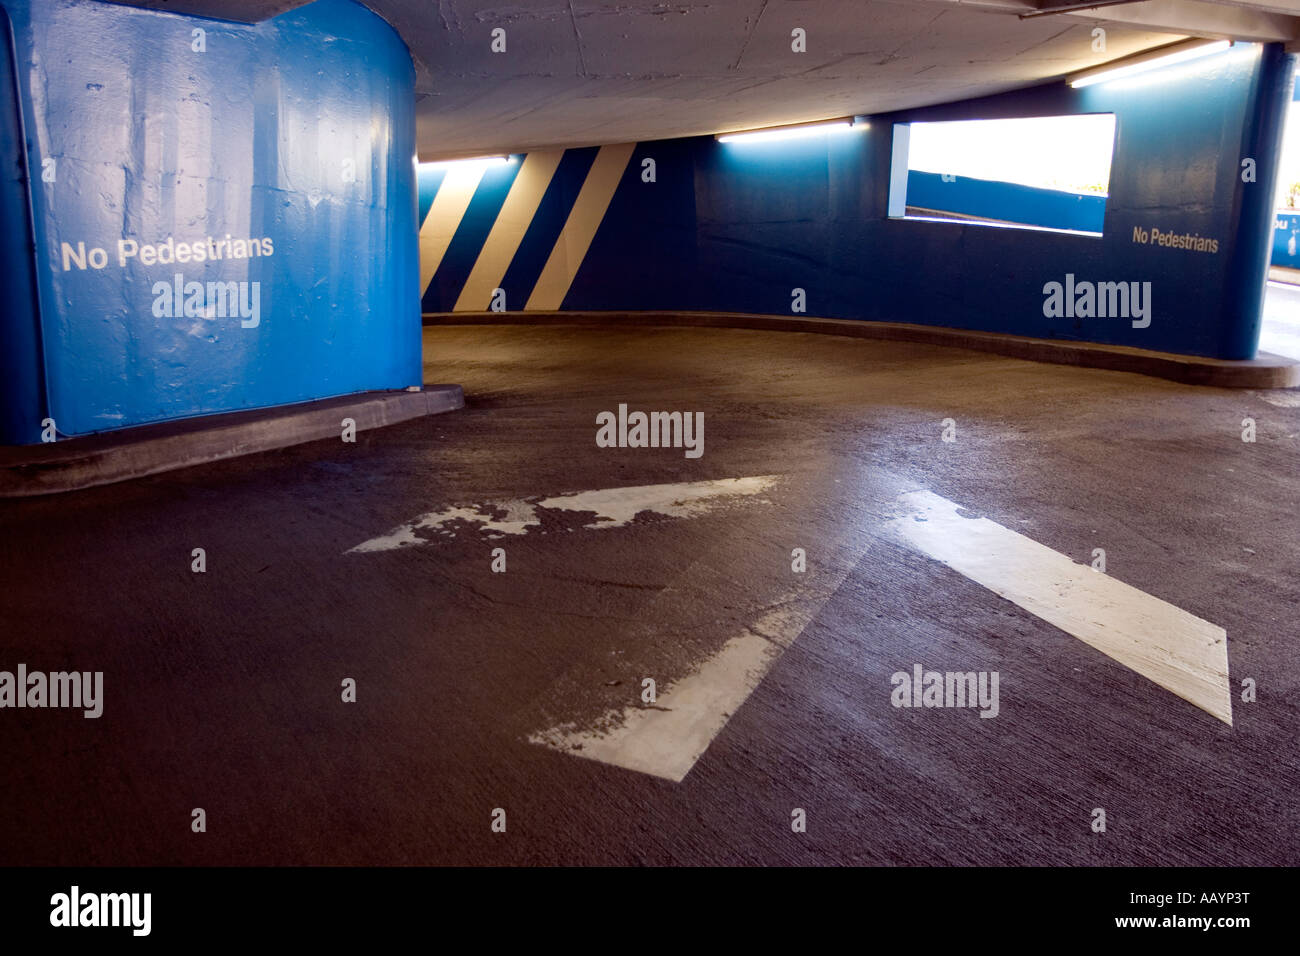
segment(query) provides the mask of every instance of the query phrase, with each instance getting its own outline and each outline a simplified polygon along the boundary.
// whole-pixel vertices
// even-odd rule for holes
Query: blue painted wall
[[[0,0],[13,24],[0,95],[0,213],[5,238],[4,399],[0,415],[0,443],[37,442],[44,413],[55,419],[60,435],[76,435],[149,422],[421,383],[418,304],[413,69],[407,48],[388,24],[352,0],[322,0],[254,26],[191,18],[85,0]],[[209,283],[242,283],[248,306],[257,282],[259,314],[222,315]],[[166,315],[177,275],[182,275],[179,314]],[[34,258],[20,239],[34,238]]]
[[[1271,261],[1273,265],[1296,269],[1300,269],[1300,252],[1293,247],[1300,243],[1294,240],[1300,233],[1300,213],[1290,212],[1285,209],[1276,209],[1275,214]],[[1300,101],[1300,77],[1293,86],[1291,98],[1292,102]]]
[[[910,169],[907,179],[906,196],[907,206],[1039,227],[1101,233],[1104,225],[1105,197],[1029,186],[1021,184],[959,176],[948,182],[943,181],[942,174]]]
[[[1277,211],[1274,217],[1274,230],[1271,263],[1276,265],[1300,270],[1300,213],[1292,213]]]
[[[1272,233],[1272,200],[1281,123],[1293,90],[1293,62],[1278,46],[1240,45],[1224,53],[1128,81],[1073,90],[1063,81],[992,97],[873,117],[866,133],[761,145],[719,144],[711,137],[638,144],[562,307],[579,310],[658,309],[790,313],[792,288],[806,289],[808,315],[921,323],[1237,359],[1254,356]],[[891,219],[887,216],[893,123],[1094,113],[1115,114],[1116,139],[1101,237],[966,224]],[[1140,329],[1124,318],[1052,318],[1044,315],[1044,284],[1064,281],[1068,273],[1085,282],[1151,282],[1152,324]],[[423,298],[425,311],[451,311],[473,258],[465,255],[458,266],[445,260]],[[1257,182],[1242,183],[1240,161],[1257,158]],[[643,160],[656,162],[656,182],[643,181]],[[1202,252],[1186,247],[1184,236],[1210,240]]]

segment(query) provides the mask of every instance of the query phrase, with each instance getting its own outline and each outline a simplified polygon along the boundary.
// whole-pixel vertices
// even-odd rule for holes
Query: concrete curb
[[[0,498],[44,495],[82,489],[229,458],[329,438],[340,439],[342,418],[354,418],[358,431],[382,427],[418,417],[451,411],[465,406],[460,385],[430,385],[417,392],[381,392],[339,397],[287,407],[253,410],[168,422],[38,445],[0,448]]]
[[[727,328],[818,333],[868,339],[903,341],[989,352],[1026,360],[1138,373],[1189,384],[1231,388],[1288,388],[1300,385],[1300,362],[1263,352],[1254,360],[1223,360],[1115,346],[1028,337],[912,324],[773,315],[701,312],[459,312],[423,314],[425,325],[486,324],[571,325],[608,328],[617,325]]]
[[[1270,266],[1268,274],[1269,281],[1275,282],[1288,285],[1300,285],[1300,270],[1288,267],[1276,266]]]

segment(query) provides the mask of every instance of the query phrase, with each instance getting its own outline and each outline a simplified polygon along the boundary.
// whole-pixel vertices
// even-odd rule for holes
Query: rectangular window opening
[[[933,221],[958,221],[968,224],[1062,232],[1098,237],[1102,236],[1115,132],[1114,113],[1025,118],[895,124],[888,215],[893,218]]]

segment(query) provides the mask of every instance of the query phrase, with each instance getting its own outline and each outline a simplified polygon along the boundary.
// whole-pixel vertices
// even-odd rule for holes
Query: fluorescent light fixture
[[[831,121],[783,126],[715,135],[716,141],[724,143],[754,143],[811,138],[828,134],[861,131],[865,130],[869,124],[857,118],[847,118]]]
[[[1110,65],[1081,73],[1069,81],[1072,88],[1078,89],[1097,84],[1125,78],[1211,55],[1226,50],[1232,45],[1232,41],[1226,40],[1215,41],[1195,40],[1159,48],[1121,62],[1117,65]]]
[[[510,163],[511,157],[507,155],[499,156],[476,157],[465,159],[441,161],[421,164],[424,168],[435,169],[463,169],[467,170],[476,169],[485,169],[491,167],[505,165]]]

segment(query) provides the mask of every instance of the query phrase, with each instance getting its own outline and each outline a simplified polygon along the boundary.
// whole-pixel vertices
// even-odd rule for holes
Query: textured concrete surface
[[[1295,284],[1300,275],[1299,271],[1287,269],[1275,271],[1289,273],[1284,280],[1269,282],[1266,293],[1261,328],[1260,349],[1295,360],[1300,362],[1300,286]]]
[[[934,346],[783,333],[705,329],[482,327],[426,328],[426,380],[464,382],[466,410],[361,434],[355,446],[329,440],[62,496],[0,502],[0,668],[102,670],[105,713],[95,721],[61,710],[2,710],[0,863],[498,863],[1247,864],[1300,862],[1300,670],[1296,642],[1300,410],[1290,393],[1195,388],[1131,374],[1046,365]],[[1226,629],[1233,686],[1254,679],[1259,700],[1235,703],[1231,727],[885,533],[902,490],[927,489],[1080,562],[1104,547],[1111,576]],[[690,675],[740,628],[756,628],[806,589],[825,589],[820,608],[679,784],[528,742],[536,732],[636,703],[645,675],[667,686]],[[762,500],[689,518],[649,514],[602,531],[572,513],[544,512],[543,526],[493,539],[468,520],[413,546],[365,554],[349,550],[430,510],[591,490],[764,475],[780,476]],[[893,708],[889,675],[917,663],[939,670],[998,670],[1001,713]],[[618,406],[705,413],[704,455],[688,460],[679,449],[597,448],[595,417]],[[791,548],[807,548],[807,575],[791,574]],[[507,573],[491,573],[492,548],[506,548]],[[791,832],[791,809],[807,810],[807,833]],[[340,682],[357,680],[357,703],[341,703]],[[206,548],[207,572],[191,572],[192,548]],[[490,832],[493,808],[507,811],[507,833]],[[194,807],[207,811],[207,833],[190,832]],[[1107,810],[1107,832],[1091,832],[1093,809]],[[1257,442],[1240,440],[1245,417],[1256,420]],[[940,441],[948,417],[958,440]]]
[[[1226,360],[1119,346],[905,323],[832,319],[802,316],[712,312],[527,312],[519,313],[495,312],[424,313],[425,324],[513,324],[566,325],[590,327],[639,325],[789,331],[951,346],[1030,360],[1138,373],[1190,384],[1234,388],[1290,388],[1300,385],[1300,357],[1275,354],[1261,347],[1255,358],[1248,360]],[[1287,347],[1290,340],[1277,338],[1283,322],[1281,316],[1266,322],[1267,341]],[[1270,302],[1277,308],[1276,296],[1270,288]],[[1295,306],[1288,320],[1295,327]]]
[[[417,137],[422,159],[672,138],[920,106],[1013,89],[1097,65],[1090,32],[1107,12],[1019,20],[1026,5],[953,3],[942,0],[820,0],[815,4],[785,0],[730,0],[724,3],[664,3],[657,0],[536,0],[507,8],[489,0],[440,0],[435,14],[424,0],[369,0],[368,5],[395,26],[412,51],[417,67]],[[1159,46],[1206,26],[1184,12],[1155,24],[1106,22],[1107,46],[1102,62]],[[1254,17],[1226,25],[1230,35],[1294,36],[1292,17]],[[792,53],[792,30],[805,30],[806,52]],[[492,29],[505,30],[506,52],[492,52]]]
[[[649,0],[537,0],[507,5],[491,0],[362,0],[396,29],[412,52],[417,78],[417,136],[424,160],[671,138],[924,106],[1030,86],[1192,36],[1285,42],[1297,37],[1296,8],[1274,0],[1212,0],[1208,3],[1137,3],[1024,19],[1019,16],[1045,6],[1032,0],[753,0],[702,3]],[[253,21],[299,6],[299,0],[124,0],[134,6]],[[1100,24],[1106,31],[1106,51],[1093,52],[1093,31]],[[794,28],[805,30],[806,52],[791,52]],[[492,50],[494,29],[505,30],[505,52]]]

